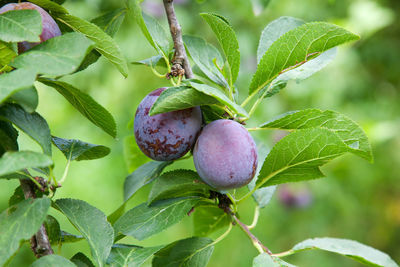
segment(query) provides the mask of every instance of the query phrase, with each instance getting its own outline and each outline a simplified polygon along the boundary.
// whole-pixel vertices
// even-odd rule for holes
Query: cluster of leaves
[[[25,199],[20,186],[10,199],[9,208],[0,214],[0,266],[9,262],[23,242],[27,241],[44,223],[52,244],[60,244],[86,239],[91,249],[91,260],[80,252],[68,260],[56,254],[40,258],[33,265],[82,266],[139,266],[153,256],[152,266],[206,266],[216,244],[229,233],[238,212],[237,204],[252,195],[259,208],[265,207],[278,184],[319,178],[323,176],[319,167],[348,151],[372,162],[372,155],[368,140],[361,128],[349,118],[336,112],[312,109],[290,112],[261,125],[256,129],[283,129],[291,132],[275,145],[270,152],[262,157],[256,177],[249,187],[248,193],[238,200],[226,192],[214,192],[193,170],[175,170],[163,173],[165,167],[174,163],[150,161],[133,168],[124,185],[124,203],[113,213],[107,217],[98,209],[81,200],[73,199],[51,199],[59,182],[51,172],[54,166],[51,156],[52,144],[63,152],[68,161],[94,159],[106,156],[110,152],[107,147],[52,136],[46,120],[35,111],[38,103],[35,81],[53,88],[94,124],[111,136],[116,137],[116,127],[112,116],[92,98],[73,86],[60,80],[63,76],[84,70],[102,55],[118,68],[123,75],[127,75],[127,65],[120,50],[112,38],[123,21],[126,12],[132,12],[147,39],[157,52],[157,56],[134,63],[147,65],[153,69],[161,67],[171,70],[172,45],[163,27],[154,19],[142,12],[138,0],[129,1],[127,8],[111,11],[89,22],[71,15],[58,1],[31,0],[47,10],[61,26],[64,35],[49,40],[18,56],[16,43],[23,41],[36,42],[41,32],[40,14],[32,10],[13,11],[0,15],[0,61],[2,73],[0,77],[0,179],[30,179],[38,185],[37,199]],[[223,52],[201,38],[193,36],[183,36],[187,51],[195,65],[194,70],[198,79],[183,80],[171,79],[174,85],[163,92],[150,111],[152,115],[201,105],[205,121],[227,118],[243,121],[249,119],[261,101],[279,92],[291,79],[305,79],[332,61],[336,46],[357,39],[357,36],[337,26],[323,22],[307,23],[293,18],[283,17],[270,23],[263,31],[257,53],[258,67],[250,85],[248,97],[239,105],[238,89],[234,86],[239,74],[240,60],[239,46],[234,32],[228,21],[220,15],[203,13],[202,17],[216,35]],[[373,266],[398,266],[386,254],[353,241],[327,238],[305,240],[286,252],[274,254],[262,253],[254,259],[253,266],[292,266],[279,258],[308,249],[318,249],[339,253]],[[195,236],[154,247],[144,247],[118,242],[126,236],[131,236],[138,240],[146,239],[177,223],[192,212],[194,207]],[[82,235],[76,236],[61,230],[56,219],[47,214],[51,207],[64,214]],[[18,130],[23,131],[42,147],[43,153],[18,150]],[[126,203],[143,187],[151,183],[152,187],[147,201],[125,212]],[[225,226],[229,230],[214,241],[206,236]],[[33,174],[45,177],[45,183],[38,183]],[[251,109],[245,107],[253,101]]]

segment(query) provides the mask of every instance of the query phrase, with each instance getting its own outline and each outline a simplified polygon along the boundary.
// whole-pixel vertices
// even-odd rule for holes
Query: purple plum
[[[249,183],[254,176],[256,171],[258,162],[255,142],[249,133],[240,123],[231,120],[221,119],[212,122],[205,127],[200,134],[194,147],[193,156],[195,167],[199,175],[204,181],[215,189],[222,190],[237,188],[241,187]]]
[[[32,3],[28,2],[23,2],[21,3],[11,3],[7,4],[0,8],[0,14],[13,10],[20,10],[27,9],[36,10],[40,13],[42,20],[42,32],[40,36],[40,42],[35,43],[25,42],[18,43],[18,50],[20,54],[43,42],[51,38],[61,35],[61,32],[56,22],[45,10],[38,6]]]
[[[183,156],[192,148],[202,124],[202,118],[201,109],[198,107],[191,108],[159,114],[153,116],[149,116],[149,111],[156,100],[166,88],[159,88],[146,96],[139,105],[135,114],[134,127],[136,141],[139,147],[144,154],[154,160],[163,161],[175,160]]]

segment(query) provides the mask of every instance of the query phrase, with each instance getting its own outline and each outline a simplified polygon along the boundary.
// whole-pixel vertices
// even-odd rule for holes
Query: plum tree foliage
[[[323,22],[305,22],[296,18],[283,17],[271,22],[262,32],[257,53],[258,65],[248,89],[239,93],[235,83],[240,73],[240,49],[234,30],[226,18],[214,13],[199,14],[210,27],[219,42],[219,49],[198,36],[182,35],[179,19],[174,12],[172,0],[163,0],[172,39],[157,20],[142,12],[139,0],[126,0],[126,5],[88,21],[75,16],[62,6],[65,1],[35,0],[15,4],[5,0],[0,13],[0,179],[18,179],[20,184],[10,198],[9,207],[0,214],[0,265],[8,265],[23,242],[31,242],[32,251],[39,259],[31,266],[139,266],[152,258],[152,266],[206,266],[216,245],[229,234],[232,227],[240,227],[260,254],[254,259],[253,266],[294,266],[282,260],[283,257],[311,249],[323,250],[347,256],[369,266],[398,266],[387,254],[355,241],[331,238],[316,238],[303,241],[287,251],[274,253],[250,231],[257,221],[250,227],[240,221],[241,204],[252,196],[256,203],[255,214],[269,202],[277,185],[320,178],[324,176],[319,167],[348,152],[372,162],[372,155],[367,136],[354,121],[337,112],[309,109],[285,113],[256,127],[249,127],[252,116],[259,105],[283,89],[289,80],[308,78],[329,63],[339,45],[358,40],[358,36],[338,26]],[[57,192],[67,177],[67,167],[63,177],[55,177],[52,149],[59,149],[65,156],[69,165],[71,161],[92,160],[107,156],[111,149],[79,140],[53,136],[44,114],[37,113],[38,99],[35,83],[41,83],[58,92],[79,112],[107,134],[116,137],[116,124],[111,114],[89,95],[59,78],[84,70],[103,56],[126,77],[128,66],[121,50],[113,38],[128,12],[132,13],[144,36],[157,53],[153,57],[133,63],[149,66],[156,75],[164,80],[166,87],[149,92],[137,109],[132,132],[141,151],[153,160],[136,167],[126,178],[124,186],[124,203],[107,217],[101,210],[79,199],[57,199]],[[135,242],[127,244],[122,239],[128,235],[140,241],[157,234],[182,220],[186,216],[194,216],[194,236],[151,247],[136,246]],[[280,129],[290,132],[264,155],[254,141],[249,131]],[[91,256],[79,252],[69,259],[56,254],[64,243],[82,240],[87,240],[91,250]],[[52,208],[61,212],[82,235],[78,236],[65,232],[56,219],[48,214]],[[126,204],[143,186],[152,185],[147,201],[125,211]],[[42,151],[27,151],[18,141],[19,132],[23,132],[39,145]],[[173,169],[174,161],[186,155],[193,158],[195,169]],[[221,227],[227,230],[215,240],[206,237]],[[163,67],[165,74],[157,73]],[[238,101],[247,92],[245,99]],[[163,171],[169,165],[170,171]]]
[[[15,10],[36,10],[40,13],[41,19],[42,31],[39,37],[40,41],[36,43],[22,42],[18,43],[18,47],[19,53],[25,52],[30,49],[34,46],[47,40],[57,36],[61,36],[61,32],[59,27],[52,17],[41,7],[29,2],[24,2],[20,3],[11,3],[7,4],[0,8],[0,15],[8,11]]]

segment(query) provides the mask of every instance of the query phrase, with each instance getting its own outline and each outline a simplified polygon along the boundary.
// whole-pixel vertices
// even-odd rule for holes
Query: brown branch
[[[49,255],[54,253],[51,247],[49,239],[44,224],[42,224],[40,228],[36,234],[31,238],[31,248],[37,258],[39,258],[43,256]],[[25,198],[25,199],[32,198],[36,198],[35,189],[36,185],[30,180],[22,179],[20,179],[21,188],[22,188]]]
[[[264,245],[262,243],[257,237],[252,234],[247,225],[243,223],[237,218],[235,214],[231,214],[231,215],[233,218],[239,225],[248,236],[254,244],[258,244],[262,249],[262,250],[270,255],[272,255],[272,252]]]
[[[194,76],[189,62],[183,42],[182,37],[182,32],[181,27],[177,19],[174,8],[173,4],[173,0],[163,0],[164,6],[168,20],[170,30],[172,38],[174,43],[175,53],[174,58],[172,62],[172,66],[170,75],[175,76],[181,76],[184,74],[187,79],[195,78]]]

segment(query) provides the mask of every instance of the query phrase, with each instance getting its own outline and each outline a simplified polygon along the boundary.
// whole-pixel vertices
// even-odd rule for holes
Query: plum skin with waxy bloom
[[[154,160],[161,161],[168,161],[177,159],[185,155],[193,146],[202,124],[202,118],[201,109],[197,107],[180,110],[149,116],[149,112],[152,106],[159,96],[167,88],[159,88],[146,96],[141,102],[136,111],[134,122],[134,130],[136,142],[143,153],[147,156]]]
[[[247,130],[239,123],[233,120],[221,119],[212,122],[204,127],[196,142],[193,153],[193,158],[196,169],[200,177],[208,184],[212,187],[219,190],[224,190],[238,188],[248,184],[254,176],[257,168],[258,160],[257,152],[255,142]]]
[[[54,37],[62,35],[60,29],[55,21],[45,10],[38,6],[32,3],[28,2],[23,2],[21,3],[11,3],[7,4],[0,8],[0,14],[10,11],[15,10],[23,10],[27,9],[36,10],[40,13],[42,21],[42,31],[40,36],[40,42],[35,43],[27,42],[22,42],[18,43],[18,50],[20,54],[43,42]]]

